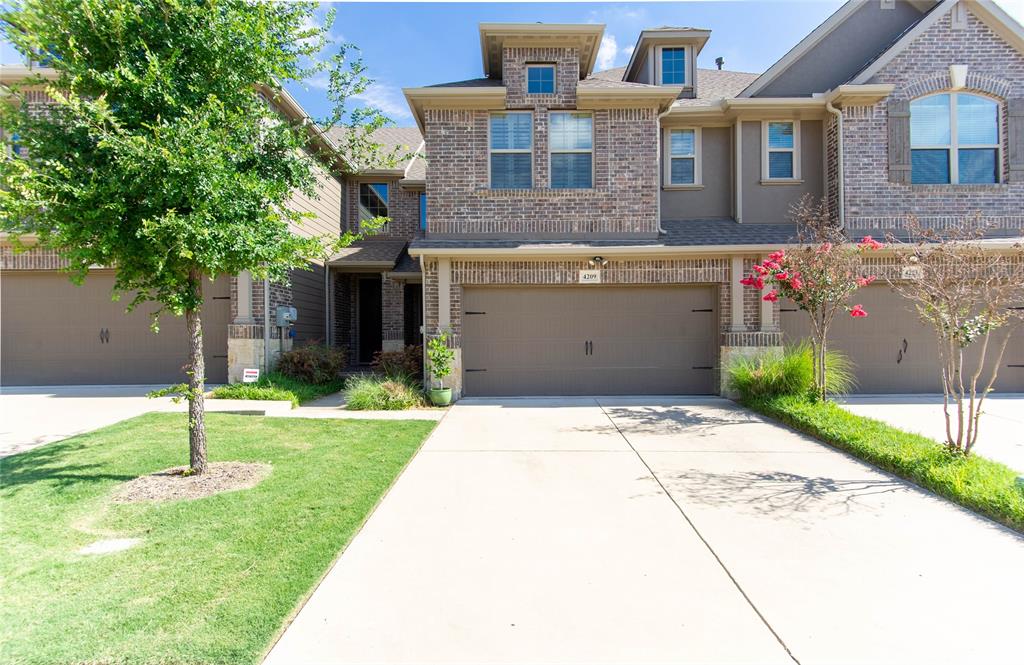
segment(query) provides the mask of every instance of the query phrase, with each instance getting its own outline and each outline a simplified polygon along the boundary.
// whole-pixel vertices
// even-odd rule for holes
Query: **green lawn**
[[[286,619],[324,573],[436,423],[430,422],[290,419],[208,414],[210,461],[252,461],[272,464],[272,473],[255,488],[191,501],[156,504],[112,504],[107,497],[123,482],[140,475],[187,462],[186,415],[152,413],[0,461],[0,663],[249,663],[258,661]],[[102,538],[142,537],[142,544],[121,553],[87,556],[75,554],[77,549]]]
[[[906,432],[880,421],[854,414],[831,402],[812,401],[801,396],[791,395],[743,401],[745,405],[919,485],[966,507],[1024,533],[1024,490],[1016,484],[1017,473],[1004,465],[973,454],[968,457],[952,454],[946,448],[923,436]]]

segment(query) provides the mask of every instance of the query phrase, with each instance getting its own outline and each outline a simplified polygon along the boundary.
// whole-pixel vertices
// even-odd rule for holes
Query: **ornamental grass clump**
[[[731,360],[727,367],[729,385],[744,402],[782,396],[812,396],[816,395],[813,348],[809,343],[804,342],[780,351],[772,351],[750,356],[738,356]],[[847,393],[855,384],[851,363],[845,355],[829,350],[826,360],[829,367],[826,389],[829,394]]]
[[[421,390],[414,383],[412,379],[407,379],[374,375],[363,375],[350,378],[346,384],[344,395],[348,410],[403,410],[425,406]]]

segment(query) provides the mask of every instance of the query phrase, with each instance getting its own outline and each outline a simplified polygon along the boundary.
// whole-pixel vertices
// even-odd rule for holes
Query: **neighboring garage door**
[[[840,312],[829,331],[829,346],[845,353],[854,362],[857,384],[856,393],[896,393],[941,392],[941,363],[934,334],[931,329],[920,321],[911,304],[887,286],[877,285],[858,290],[850,302],[862,304],[869,314],[867,318],[854,319]],[[1024,342],[1021,337],[1014,337],[1007,348],[995,388],[1003,392],[1024,392]],[[787,344],[810,336],[808,314],[796,309],[792,302],[781,305],[781,324]],[[995,349],[990,345],[987,362],[994,362]]]
[[[107,384],[168,384],[187,380],[182,368],[187,361],[188,345],[184,321],[181,317],[161,316],[159,334],[150,331],[150,314],[157,306],[145,303],[128,315],[123,311],[130,300],[126,295],[118,302],[111,302],[113,275],[108,272],[91,273],[80,288],[71,283],[65,274],[50,272],[4,272],[0,277],[0,382],[7,385]],[[214,282],[204,282],[204,344],[207,382],[224,383],[227,379],[227,333],[230,314],[230,281],[226,277]]]
[[[463,295],[462,344],[465,394],[471,396],[673,394],[709,394],[715,392],[717,301],[715,288],[707,286],[626,287],[594,286],[590,287],[466,288]]]

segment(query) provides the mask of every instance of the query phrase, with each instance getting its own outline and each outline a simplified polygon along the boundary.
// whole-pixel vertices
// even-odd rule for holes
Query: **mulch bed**
[[[224,492],[234,491],[252,488],[269,475],[271,468],[269,464],[234,462],[210,462],[204,475],[184,476],[187,466],[175,467],[139,477],[124,484],[112,497],[114,502],[123,503],[153,501],[157,502],[198,499]]]

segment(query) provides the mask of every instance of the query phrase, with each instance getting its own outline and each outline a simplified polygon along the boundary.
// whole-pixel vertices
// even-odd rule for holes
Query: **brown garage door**
[[[869,314],[867,318],[855,319],[840,313],[829,331],[829,345],[849,355],[854,364],[858,385],[856,391],[863,393],[892,393],[941,392],[941,366],[934,334],[929,327],[921,323],[911,305],[887,286],[877,285],[859,290],[851,301],[861,303]],[[1019,336],[1010,341],[1000,369],[996,389],[1006,393],[1024,391],[1024,342]],[[796,309],[792,303],[784,303],[781,308],[781,323],[787,344],[810,336],[807,313]],[[989,363],[995,359],[990,348]]]
[[[591,287],[466,288],[463,297],[463,361],[465,394],[472,396],[633,394],[711,394],[715,389],[717,310],[715,288],[706,286],[668,287]]]
[[[180,382],[187,378],[181,369],[187,359],[187,339],[183,318],[161,316],[159,334],[150,331],[150,314],[156,305],[142,305],[129,315],[124,312],[128,299],[111,302],[112,274],[105,272],[92,273],[81,287],[73,285],[64,274],[48,272],[5,272],[0,277],[0,382],[7,385],[107,384],[159,384]],[[221,384],[227,380],[227,330],[230,313],[230,283],[227,277],[204,284],[204,338],[207,381]]]

